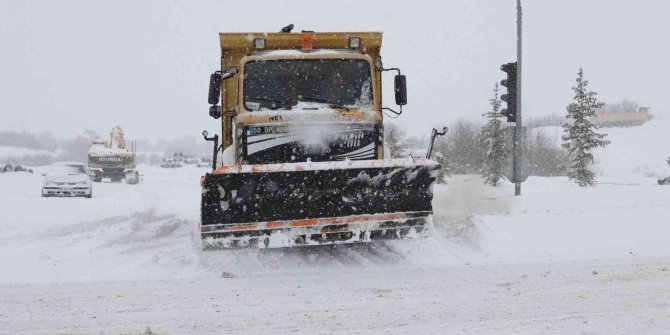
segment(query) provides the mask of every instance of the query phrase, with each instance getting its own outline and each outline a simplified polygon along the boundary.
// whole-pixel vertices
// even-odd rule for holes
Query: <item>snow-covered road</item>
[[[263,275],[228,278],[221,277],[140,281],[111,281],[79,283],[15,284],[4,285],[0,307],[3,312],[1,328],[19,334],[139,334],[148,327],[157,334],[235,334],[239,333],[268,334],[298,333],[303,334],[455,334],[666,334],[670,323],[670,263],[667,258],[614,261],[589,261],[542,264],[475,266],[452,268],[409,268],[368,269],[353,267],[334,273],[324,274],[314,271],[308,275]]]
[[[277,251],[200,252],[196,232],[199,203],[198,177],[203,171],[193,168],[163,170],[144,166],[144,181],[136,186],[108,183],[94,185],[94,199],[40,198],[40,174],[0,174],[0,334],[140,334],[148,327],[157,334],[286,333],[508,333],[535,334],[539,333],[664,334],[670,326],[670,228],[665,219],[670,216],[670,189],[656,185],[653,178],[603,178],[597,188],[581,189],[561,178],[531,178],[524,185],[524,197],[514,198],[509,186],[494,188],[483,186],[477,176],[456,176],[435,190],[435,237],[423,240],[390,242],[386,244]]]

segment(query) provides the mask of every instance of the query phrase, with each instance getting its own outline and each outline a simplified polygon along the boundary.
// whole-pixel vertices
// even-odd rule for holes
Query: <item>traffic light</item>
[[[507,87],[507,94],[503,94],[501,97],[501,100],[507,102],[507,108],[501,110],[501,114],[507,117],[507,122],[516,122],[517,92],[517,62],[513,63],[507,63],[502,65],[501,68],[502,71],[507,73],[507,79],[503,79],[501,82],[501,85]]]

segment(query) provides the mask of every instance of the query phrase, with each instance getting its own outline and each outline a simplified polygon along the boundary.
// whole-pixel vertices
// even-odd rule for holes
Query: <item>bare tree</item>
[[[398,126],[391,123],[386,123],[384,126],[384,133],[385,131],[384,139],[386,146],[390,152],[392,158],[398,158],[403,157],[406,146],[406,131]]]

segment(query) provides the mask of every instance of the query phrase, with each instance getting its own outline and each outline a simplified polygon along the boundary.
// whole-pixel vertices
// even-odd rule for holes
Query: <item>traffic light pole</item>
[[[514,142],[514,169],[515,191],[515,196],[521,196],[521,174],[522,150],[521,146],[522,118],[521,104],[522,90],[521,74],[522,72],[522,15],[521,0],[517,0],[517,57],[516,104],[516,118]]]

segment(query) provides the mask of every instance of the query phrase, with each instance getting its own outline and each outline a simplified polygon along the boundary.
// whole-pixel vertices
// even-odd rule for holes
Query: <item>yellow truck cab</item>
[[[380,54],[382,32],[320,33],[220,33],[222,72],[212,75],[215,88],[220,77],[223,81],[221,96],[223,101],[222,108],[217,107],[218,93],[214,87],[210,115],[216,118],[222,117],[223,141],[223,165],[316,161],[384,159],[381,86],[382,63]],[[403,75],[398,80],[401,106],[407,101]]]

